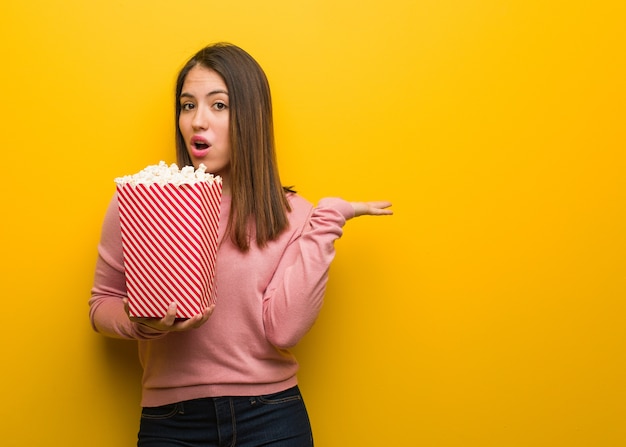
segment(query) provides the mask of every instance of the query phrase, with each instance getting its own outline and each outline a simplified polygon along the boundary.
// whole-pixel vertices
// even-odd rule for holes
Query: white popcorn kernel
[[[119,177],[115,178],[115,183],[120,186],[128,185],[135,186],[141,184],[146,185],[157,184],[161,186],[168,184],[173,184],[177,186],[188,184],[194,184],[200,182],[207,182],[211,183],[215,182],[222,183],[221,177],[206,172],[206,165],[200,164],[197,170],[192,166],[185,166],[181,169],[174,163],[167,165],[164,161],[160,161],[158,165],[152,165],[148,166],[136,174]]]

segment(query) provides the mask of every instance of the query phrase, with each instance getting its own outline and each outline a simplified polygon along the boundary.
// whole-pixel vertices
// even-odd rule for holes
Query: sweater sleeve
[[[335,255],[334,241],[343,235],[343,227],[348,219],[354,217],[354,210],[351,204],[341,199],[327,198],[320,201],[317,207],[313,209],[300,234],[293,238],[286,250],[279,266],[267,289],[263,305],[263,319],[267,339],[278,348],[289,348],[295,346],[313,325],[322,307],[330,265]]]
[[[127,339],[149,339],[164,336],[164,332],[157,331],[137,323],[131,322],[124,308],[123,298],[127,297],[123,260],[122,242],[117,199],[116,195],[109,206],[104,219],[98,251],[94,282],[91,293],[89,317],[94,330],[106,336]]]

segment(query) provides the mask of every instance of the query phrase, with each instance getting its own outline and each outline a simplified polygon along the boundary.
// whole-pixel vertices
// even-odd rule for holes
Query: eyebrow
[[[210,96],[218,94],[224,94],[228,95],[228,91],[224,90],[218,89],[220,90],[214,90],[206,94],[207,97]],[[190,93],[184,92],[183,91],[180,95],[181,98],[185,97],[188,98],[192,98],[195,96]]]

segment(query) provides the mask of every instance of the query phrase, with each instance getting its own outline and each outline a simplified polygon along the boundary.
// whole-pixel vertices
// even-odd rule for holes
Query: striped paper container
[[[222,183],[217,181],[211,182],[204,181],[179,185],[165,184],[117,185],[124,263],[130,315],[134,317],[151,317],[162,318],[173,300],[177,303],[177,318],[190,318],[200,313],[215,301],[215,269]]]

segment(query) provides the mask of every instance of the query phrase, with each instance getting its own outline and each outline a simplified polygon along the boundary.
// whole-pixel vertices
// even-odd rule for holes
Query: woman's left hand
[[[394,211],[388,209],[392,204],[388,201],[372,201],[368,202],[351,202],[355,212],[355,217],[366,215],[392,215]]]

